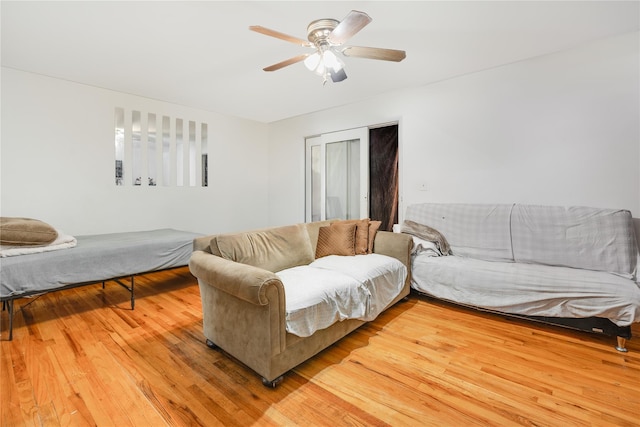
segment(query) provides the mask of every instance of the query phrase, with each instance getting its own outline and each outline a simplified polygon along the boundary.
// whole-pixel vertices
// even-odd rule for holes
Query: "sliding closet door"
[[[369,208],[368,195],[369,182],[368,139],[368,128],[361,128],[352,130],[326,134],[306,139],[306,221],[315,221],[329,219],[357,219],[367,217]]]
[[[305,220],[309,222],[319,221],[324,218],[325,212],[323,205],[323,196],[325,187],[323,170],[324,162],[324,148],[321,137],[306,138],[306,161],[305,166],[306,180],[305,199],[306,197]]]
[[[399,197],[399,159],[398,124],[369,129],[369,154],[370,186],[369,193],[370,205],[369,214],[371,218],[381,221],[380,230],[391,231],[394,224],[398,223]]]

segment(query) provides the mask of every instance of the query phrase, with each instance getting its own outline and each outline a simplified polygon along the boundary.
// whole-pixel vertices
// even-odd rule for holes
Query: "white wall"
[[[77,235],[152,229],[167,227],[206,233],[263,227],[267,225],[267,166],[264,159],[267,155],[267,126],[260,123],[37,75],[2,67],[1,216],[34,217],[45,221],[68,233]],[[209,187],[154,187],[116,186],[114,175],[114,107],[121,107],[208,123]]]
[[[0,213],[4,216],[38,217],[74,235],[168,227],[211,233],[304,221],[304,136],[394,121],[400,122],[402,212],[408,204],[422,202],[512,202],[626,208],[640,218],[639,33],[635,33],[580,46],[571,50],[524,61],[409,90],[395,92],[350,105],[266,125],[255,122],[13,70],[2,67],[1,176]],[[113,109],[118,106],[209,123],[210,187],[118,187],[114,186]],[[417,189],[425,181],[428,191]]]
[[[269,222],[273,225],[304,221],[304,136],[398,120],[400,127],[402,213],[408,204],[425,202],[490,203],[520,203],[591,206],[630,209],[635,217],[640,217],[640,101],[639,36],[638,32],[580,46],[570,50],[527,60],[409,90],[387,94],[355,104],[273,123],[269,128]],[[418,190],[421,183],[427,183],[427,191]]]

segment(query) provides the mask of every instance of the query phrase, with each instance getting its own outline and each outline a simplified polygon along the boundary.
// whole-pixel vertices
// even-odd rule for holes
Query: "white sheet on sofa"
[[[338,321],[353,319],[368,321],[375,319],[402,290],[407,274],[405,265],[394,258],[378,254],[350,256],[329,256],[317,259],[309,265],[295,267],[277,272],[285,288],[286,310],[286,327],[288,332],[303,337],[311,336],[315,331],[326,328]]]
[[[553,266],[500,262],[490,262],[453,256],[443,257],[434,257],[415,255],[412,260],[412,288],[438,298],[482,308],[516,314],[555,317],[606,317],[619,326],[626,326],[640,320],[640,286],[632,280],[604,272]]]

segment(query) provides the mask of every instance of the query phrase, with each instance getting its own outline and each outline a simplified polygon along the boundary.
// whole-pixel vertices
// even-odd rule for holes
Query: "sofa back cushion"
[[[638,250],[636,243],[631,214],[629,211],[583,207],[569,207],[526,205],[515,205],[512,215],[512,229],[514,258],[517,262],[542,264],[586,269],[613,273],[634,279],[636,267]]]
[[[328,226],[333,222],[330,220],[324,220],[322,221],[317,221],[308,223],[304,223],[304,227],[306,228],[310,240],[313,253],[315,253],[317,249],[317,245],[319,234],[319,229],[324,226]]]
[[[232,234],[217,235],[211,242],[212,249],[216,247],[221,257],[245,264],[254,266],[275,272],[288,268],[311,263],[315,258],[315,253],[312,248],[308,233],[304,224],[270,228],[269,229]]]
[[[429,226],[442,234],[448,242],[454,255],[492,261],[513,261],[513,253],[511,247],[510,216],[513,205],[509,204],[436,204],[427,203],[408,206],[405,219]]]

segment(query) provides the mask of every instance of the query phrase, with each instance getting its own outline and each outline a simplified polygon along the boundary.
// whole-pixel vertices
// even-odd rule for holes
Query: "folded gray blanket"
[[[437,230],[428,226],[421,224],[409,220],[405,220],[402,225],[401,232],[413,235],[427,241],[433,242],[440,251],[442,255],[448,255],[452,254],[451,249],[445,237]]]

